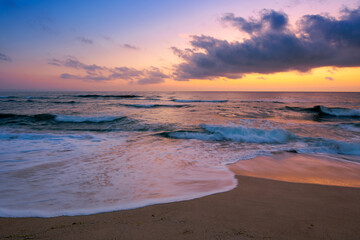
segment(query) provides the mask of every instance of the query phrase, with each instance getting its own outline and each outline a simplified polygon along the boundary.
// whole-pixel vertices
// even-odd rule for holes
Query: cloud
[[[68,59],[62,60],[54,59],[49,59],[48,64],[56,66],[63,66],[71,68],[80,69],[82,69],[91,72],[104,70],[105,68],[94,64],[88,65],[81,62],[76,59],[77,58],[71,57],[66,58]]]
[[[75,39],[77,40],[81,43],[86,44],[93,44],[93,40],[83,37],[80,36]]]
[[[120,46],[124,48],[125,48],[133,50],[138,50],[139,48],[133,45],[129,44],[121,44]]]
[[[6,54],[0,53],[0,60],[10,62],[13,60],[8,56]]]
[[[112,41],[112,39],[108,36],[103,36],[102,38],[107,41]]]
[[[48,59],[48,63],[49,65],[58,66],[62,66],[62,62],[60,60],[53,58],[52,59]]]
[[[233,13],[229,13],[224,15],[221,20],[226,23],[230,23],[233,26],[237,28],[241,31],[243,31],[249,34],[258,33],[262,31],[268,30],[277,31],[283,31],[287,27],[288,23],[288,18],[286,14],[281,12],[277,12],[273,10],[264,10],[260,12],[260,19],[249,18],[251,19],[247,20],[241,17],[235,17]]]
[[[264,10],[260,12],[258,18],[245,19],[230,13],[223,16],[222,21],[234,27],[239,31],[247,33],[249,37],[241,42],[236,41],[231,42],[204,35],[195,35],[190,42],[191,48],[185,49],[172,48],[173,52],[184,61],[176,66],[173,74],[174,80],[185,81],[192,79],[213,79],[221,77],[240,78],[246,74],[253,73],[267,74],[279,72],[294,71],[306,72],[314,68],[326,66],[341,67],[349,67],[360,66],[360,19],[360,7],[352,10],[344,9],[340,18],[322,15],[304,15],[297,23],[296,31],[288,24],[288,17],[285,13],[272,10]]]
[[[50,34],[55,33],[54,28],[53,30],[54,21],[52,17],[46,14],[42,14],[35,17],[30,21],[30,26],[35,30],[44,32]]]
[[[155,84],[164,82],[164,79],[160,78],[155,78],[157,77],[151,78],[151,77],[149,78],[143,78],[138,80],[138,84],[144,85],[147,84]]]
[[[170,77],[163,73],[160,69],[153,67],[146,69],[139,69],[124,67],[114,67],[112,68],[101,66],[94,64],[86,64],[81,62],[75,58],[71,56],[63,60],[53,58],[48,60],[48,64],[53,66],[70,68],[79,72],[76,74],[64,73],[60,75],[60,78],[67,79],[74,79],[88,81],[99,81],[118,80],[122,80],[127,81],[130,83],[137,83],[142,85],[147,84],[151,84],[162,83],[166,79]]]
[[[164,79],[168,78],[168,76],[160,71],[158,68],[153,67],[148,70],[145,70],[145,73],[144,78],[142,78],[138,80],[138,84],[144,85],[147,84],[155,84],[164,82]]]
[[[60,75],[60,78],[66,79],[70,79],[87,80],[97,81],[112,80],[108,77],[107,77],[99,75],[94,75],[88,74],[90,75],[81,76],[65,73],[64,73]]]
[[[111,37],[107,36],[106,36],[101,37],[105,40],[110,42],[120,47],[125,48],[132,50],[139,50],[139,47],[135,46],[131,44],[126,43],[122,44],[119,44],[115,43],[115,42]]]
[[[329,77],[325,77],[325,79],[330,81],[334,81],[334,78],[327,76]]]
[[[332,68],[327,70],[328,73],[333,74],[338,70],[336,67],[332,67]]]

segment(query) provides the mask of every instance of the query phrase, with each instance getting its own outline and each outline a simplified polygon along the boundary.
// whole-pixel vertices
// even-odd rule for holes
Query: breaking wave
[[[360,143],[356,142],[348,142],[331,139],[323,138],[308,138],[307,140],[311,142],[310,147],[310,148],[302,152],[306,152],[314,153],[318,152],[323,153],[336,154],[353,155],[360,156]]]
[[[355,109],[337,108],[330,108],[323,106],[315,106],[314,109],[319,112],[323,114],[332,116],[341,117],[360,117],[360,109]]]
[[[177,131],[165,132],[158,134],[164,137],[178,139],[194,139],[204,141],[229,141],[243,143],[254,143],[277,144],[287,144],[277,149],[291,149],[296,152],[303,153],[319,153],[334,154],[353,155],[360,156],[360,143],[356,142],[348,142],[325,138],[302,137],[281,128],[271,129],[267,129],[248,127],[241,125],[228,126],[220,125],[214,125],[200,124],[200,130],[187,131],[183,130]],[[260,147],[259,149],[260,153],[262,151]]]
[[[41,114],[31,115],[7,114],[0,114],[0,126],[4,126],[14,128],[25,128],[33,130],[58,131],[88,131],[92,132],[94,131],[98,132],[137,131],[143,132],[144,131],[166,131],[174,129],[170,124],[147,123],[130,117],[122,116],[111,116],[107,115],[103,116],[90,116],[68,115]]]
[[[62,122],[71,122],[75,123],[88,122],[96,123],[107,122],[111,122],[117,120],[123,119],[125,117],[113,116],[76,116],[60,115],[56,115],[55,120],[55,121]]]
[[[70,122],[77,123],[88,122],[93,123],[110,122],[126,118],[123,116],[77,116],[65,115],[43,114],[28,115],[12,114],[0,114],[0,120],[5,123],[9,123],[24,122],[28,121],[29,122],[47,121],[64,122]]]
[[[237,142],[258,143],[285,143],[291,140],[294,136],[293,134],[285,130],[281,129],[265,129],[246,127],[241,125],[233,126],[213,125],[201,124],[200,126],[203,131],[180,131],[168,132],[162,133],[163,136],[172,138],[185,139],[195,139],[209,141],[233,141]]]
[[[335,108],[327,107],[320,105],[310,108],[294,107],[286,106],[285,109],[288,110],[300,112],[316,113],[322,116],[335,117],[349,117],[356,118],[360,117],[360,109]]]

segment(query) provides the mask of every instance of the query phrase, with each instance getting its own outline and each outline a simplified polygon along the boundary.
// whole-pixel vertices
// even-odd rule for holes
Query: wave
[[[143,96],[135,95],[104,95],[92,94],[88,94],[86,95],[77,95],[74,97],[85,98],[121,98],[119,99],[126,98],[138,98]]]
[[[15,96],[0,96],[0,99],[6,99],[15,98],[19,98]]]
[[[89,140],[94,139],[94,136],[90,135],[81,135],[77,134],[75,135],[71,134],[63,135],[47,133],[48,134],[34,133],[18,133],[4,132],[0,132],[0,140],[39,140],[46,139],[55,140],[59,140],[67,138],[70,139],[85,140]]]
[[[279,150],[286,150],[291,149],[292,152],[307,153],[321,153],[332,154],[353,155],[360,156],[360,143],[356,142],[347,142],[326,138],[304,137],[298,136],[286,130],[280,128],[272,129],[267,129],[248,127],[241,125],[228,126],[220,125],[214,125],[200,124],[200,130],[187,131],[185,130],[165,132],[160,133],[159,135],[164,137],[178,139],[194,139],[204,141],[227,141],[247,143],[272,144],[287,144],[285,145],[281,145],[280,149],[276,147]],[[259,151],[262,155],[264,148],[259,145]],[[264,150],[269,153],[276,150],[272,148],[269,152]]]
[[[0,101],[2,102],[20,102],[17,100],[12,99],[9,99],[5,100]]]
[[[77,123],[88,122],[92,123],[111,122],[116,120],[120,120],[126,118],[122,116],[78,116],[60,115],[56,115],[55,117],[55,121],[60,122],[70,122]]]
[[[228,102],[228,100],[188,100],[176,99],[172,99],[172,101],[176,102],[187,103],[198,102],[202,102],[215,103]]]
[[[336,151],[336,153],[350,155],[355,155],[359,156],[360,154],[360,145],[359,143],[345,142],[333,140],[327,140],[327,144],[331,145]]]
[[[356,109],[338,108],[331,108],[323,106],[316,106],[313,108],[317,111],[318,111],[323,114],[332,116],[341,117],[360,117],[360,109]]]
[[[28,115],[14,114],[0,114],[0,120],[5,121],[5,123],[20,123],[45,121],[62,122],[67,122],[80,123],[85,122],[90,123],[94,123],[109,122],[126,118],[127,117],[121,116],[77,116],[65,115],[43,114]]]
[[[358,123],[351,123],[347,124],[343,123],[345,124],[340,124],[337,126],[348,131],[360,133],[360,123],[356,124]]]
[[[17,128],[47,131],[72,131],[99,132],[136,131],[144,132],[145,131],[155,132],[171,130],[175,128],[170,124],[152,124],[143,122],[139,120],[124,116],[111,116],[107,115],[103,116],[90,116],[68,115],[42,114],[29,115],[11,114],[0,114],[0,126],[6,126],[12,128]]]
[[[237,182],[235,178],[231,178],[230,185],[229,183],[214,190],[201,191],[197,192],[185,192],[184,194],[177,196],[166,196],[162,198],[151,198],[140,201],[130,201],[126,203],[115,203],[109,206],[102,206],[100,202],[96,207],[73,209],[56,210],[36,209],[23,209],[19,210],[15,209],[9,209],[0,207],[0,217],[22,218],[25,217],[40,217],[44,218],[64,216],[75,216],[95,214],[123,210],[128,210],[152,205],[183,201],[195,199],[215,194],[229,191],[237,186]]]
[[[286,106],[283,108],[278,108],[281,110],[288,110],[298,112],[306,112],[311,113],[316,112],[316,111],[313,106],[313,108],[294,107],[290,106]]]
[[[326,107],[321,105],[320,105],[318,105],[311,108],[294,107],[288,106],[285,107],[285,110],[289,110],[294,111],[301,112],[316,113],[322,116],[335,117],[360,117],[360,109],[337,108]]]
[[[360,143],[354,142],[348,142],[331,139],[325,138],[308,138],[304,141],[308,141],[311,142],[309,148],[301,152],[306,152],[317,153],[317,152],[330,154],[334,154],[353,155],[360,156]]]
[[[158,104],[121,104],[119,105],[128,107],[137,108],[157,108],[168,107],[172,108],[170,107],[178,108],[187,107],[191,107],[188,105],[174,105]]]
[[[27,97],[21,96],[0,96],[0,99],[25,99],[29,100],[34,99],[49,99],[49,97],[41,96],[25,96]]]
[[[10,121],[13,123],[14,120],[30,120],[37,121],[50,120],[54,120],[56,116],[57,115],[47,114],[40,114],[30,115],[12,114],[0,113],[0,120],[6,121]]]
[[[49,97],[39,96],[29,96],[25,97],[25,99],[49,99]]]
[[[233,126],[214,125],[200,124],[202,131],[183,131],[165,132],[160,135],[171,138],[184,139],[195,139],[207,141],[230,141],[252,143],[285,143],[289,141],[295,137],[293,134],[283,129],[265,129],[246,127],[241,125]]]
[[[272,103],[283,104],[286,102],[271,100],[242,100],[238,102],[249,103],[260,103],[258,102],[265,103]]]
[[[75,104],[80,102],[72,101],[54,101],[50,103],[57,104]]]

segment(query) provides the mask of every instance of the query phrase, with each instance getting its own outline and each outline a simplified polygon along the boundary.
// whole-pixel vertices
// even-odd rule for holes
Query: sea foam
[[[296,107],[286,106],[285,109],[288,110],[299,112],[317,113],[317,114],[330,117],[356,117],[354,118],[360,117],[360,109],[337,108],[335,107],[327,107],[322,105],[318,105],[311,108]]]
[[[323,106],[317,106],[319,109],[321,113],[328,115],[339,117],[360,117],[360,109],[355,109],[337,108],[331,108]]]
[[[311,149],[310,152],[317,152],[333,154],[338,154],[351,155],[360,156],[360,143],[354,142],[348,142],[331,139],[323,138],[314,138],[309,140],[315,142],[309,146],[314,146],[312,151]]]
[[[293,134],[285,130],[280,128],[274,129],[265,129],[248,127],[241,125],[228,126],[220,125],[215,125],[201,124],[200,127],[204,130],[203,132],[187,131],[179,131],[166,133],[165,135],[171,138],[188,139],[195,139],[209,141],[233,141],[237,142],[258,143],[285,143],[292,139],[294,136]]]
[[[115,116],[75,116],[61,115],[57,115],[55,118],[56,121],[61,122],[75,122],[73,123],[90,122],[98,123],[102,122],[108,122],[116,120],[122,119],[125,117]]]

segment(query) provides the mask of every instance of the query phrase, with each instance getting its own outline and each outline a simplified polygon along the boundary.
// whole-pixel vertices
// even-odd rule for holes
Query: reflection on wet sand
[[[270,179],[290,182],[309,183],[328,185],[354,187],[360,187],[360,165],[358,157],[353,157],[350,159],[341,159],[332,155],[280,153],[269,156],[264,156],[249,160],[244,160],[228,166],[230,170],[239,175]]]

